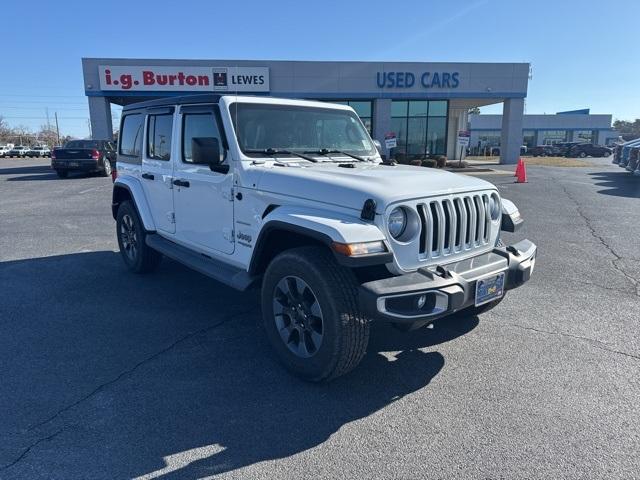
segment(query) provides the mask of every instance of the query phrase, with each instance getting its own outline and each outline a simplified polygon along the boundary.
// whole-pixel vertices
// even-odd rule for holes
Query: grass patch
[[[589,167],[594,165],[587,161],[577,158],[555,157],[522,157],[526,165],[546,166],[565,167]],[[499,162],[499,157],[468,156],[466,159],[480,161],[485,161],[488,163],[494,163]]]

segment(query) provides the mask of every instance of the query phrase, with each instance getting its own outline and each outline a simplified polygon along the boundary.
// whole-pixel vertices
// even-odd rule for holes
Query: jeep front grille
[[[491,221],[489,207],[489,194],[472,194],[459,196],[452,198],[439,199],[417,204],[417,209],[420,217],[421,227],[419,253],[421,259],[440,257],[484,246],[489,243]]]

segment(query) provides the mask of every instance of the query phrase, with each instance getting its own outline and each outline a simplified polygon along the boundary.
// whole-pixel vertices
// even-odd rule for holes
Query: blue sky
[[[163,1],[112,0],[105,2],[4,0],[2,9],[4,46],[0,71],[0,113],[11,126],[22,124],[34,129],[47,122],[44,115],[58,112],[62,132],[78,136],[88,135],[88,110],[82,84],[81,57],[108,57],[333,60],[531,62],[533,70],[527,101],[527,113],[545,113],[589,107],[593,113],[612,113],[615,118],[631,120],[640,116],[640,56],[638,52],[640,9],[639,0],[541,0],[525,2],[516,0],[380,1],[323,0],[319,1]],[[502,107],[489,107],[483,111],[498,113]]]

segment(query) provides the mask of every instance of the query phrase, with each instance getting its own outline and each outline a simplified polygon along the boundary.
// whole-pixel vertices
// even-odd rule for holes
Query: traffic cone
[[[516,169],[517,173],[516,183],[527,183],[526,167],[524,161],[520,160],[521,163],[519,169],[520,170]]]
[[[517,178],[523,165],[523,160],[520,158],[519,157],[514,175]]]

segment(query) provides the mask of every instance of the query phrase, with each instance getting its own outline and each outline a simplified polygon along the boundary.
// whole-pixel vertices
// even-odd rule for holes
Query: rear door
[[[234,252],[233,223],[234,219],[232,190],[233,184],[233,168],[227,173],[212,172],[208,165],[194,164],[192,156],[192,139],[199,137],[217,137],[221,147],[221,154],[226,155],[227,145],[217,105],[183,106],[178,117],[181,124],[180,158],[175,161],[174,182],[174,198],[177,230],[176,239],[193,246],[229,254]],[[227,156],[226,161],[231,161]]]
[[[174,107],[151,109],[146,112],[144,143],[141,171],[141,180],[157,231],[175,234],[175,223],[173,191],[173,171],[172,152],[174,121]]]

